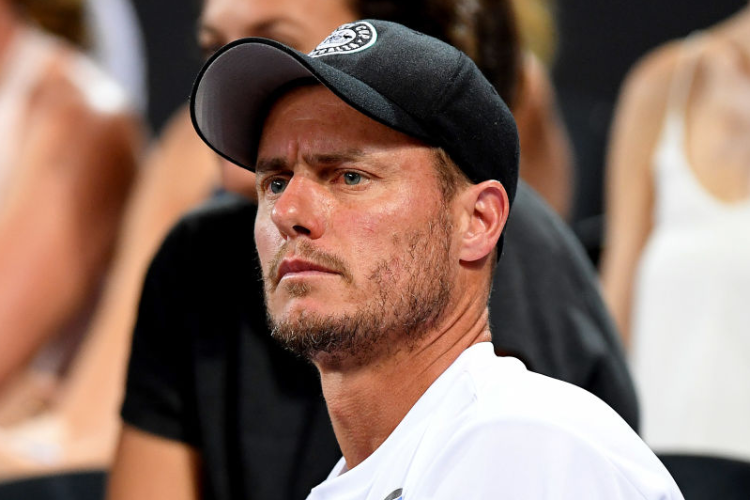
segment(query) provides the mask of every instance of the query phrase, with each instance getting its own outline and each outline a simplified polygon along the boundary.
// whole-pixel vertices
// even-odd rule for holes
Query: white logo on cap
[[[361,21],[342,25],[338,28],[312,51],[309,55],[312,57],[319,57],[329,55],[355,53],[366,49],[374,44],[377,38],[377,33],[374,27],[368,22]]]

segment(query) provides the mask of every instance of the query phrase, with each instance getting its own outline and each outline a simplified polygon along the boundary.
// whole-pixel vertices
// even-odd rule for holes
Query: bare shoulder
[[[86,57],[71,47],[58,42],[52,49],[56,53],[33,92],[31,97],[29,114],[31,126],[43,126],[47,134],[60,135],[82,144],[91,138],[106,142],[132,138],[140,133],[139,122],[123,90]]]
[[[532,52],[527,52],[524,57],[521,70],[523,76],[522,81],[523,89],[521,94],[522,98],[525,97],[537,102],[549,103],[552,87],[549,76],[546,69],[540,60]]]
[[[635,156],[643,159],[639,163],[645,169],[658,139],[666,112],[674,79],[683,56],[683,41],[673,41],[659,47],[644,56],[630,69],[620,90],[611,134],[610,161],[617,158],[627,158],[630,163]]]
[[[683,40],[669,42],[651,51],[635,63],[628,73],[621,89],[621,102],[633,104],[638,103],[640,109],[651,114],[663,114],[675,73],[680,63]]]
[[[520,129],[528,129],[539,128],[541,122],[550,117],[556,107],[553,87],[547,69],[533,53],[527,52],[522,60],[520,86],[518,94],[512,110]]]
[[[186,444],[150,434],[126,424],[123,429],[108,484],[107,499],[112,500],[171,500],[197,500],[200,496],[200,458],[198,452]]]

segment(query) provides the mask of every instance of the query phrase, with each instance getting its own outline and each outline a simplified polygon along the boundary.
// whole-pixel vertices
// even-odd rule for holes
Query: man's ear
[[[507,193],[501,183],[495,180],[490,180],[471,186],[459,195],[464,212],[465,222],[463,229],[459,257],[462,261],[473,262],[480,260],[491,253],[501,235],[509,214],[510,205]]]

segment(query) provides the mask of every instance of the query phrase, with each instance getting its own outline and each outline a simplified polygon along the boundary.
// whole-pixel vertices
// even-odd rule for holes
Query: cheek
[[[399,253],[405,250],[400,246],[403,241],[402,235],[411,234],[417,231],[424,231],[434,212],[434,208],[424,201],[424,198],[409,195],[393,201],[379,204],[376,209],[358,212],[355,206],[346,216],[342,217],[338,225],[345,233],[351,235],[351,244],[350,249],[352,256],[358,258],[365,264],[364,268],[370,268],[385,260],[390,261],[399,258]]]
[[[259,209],[254,228],[255,241],[258,254],[264,272],[268,264],[273,258],[283,244],[281,236],[269,218],[263,216]]]
[[[369,215],[355,220],[351,218],[346,221],[349,226],[345,229],[352,237],[349,251],[355,262],[362,263],[362,269],[366,270],[384,258],[389,249],[387,245],[389,240],[382,237],[384,230],[388,227],[393,227],[393,221],[389,221],[389,224],[384,224],[384,219],[375,215]]]

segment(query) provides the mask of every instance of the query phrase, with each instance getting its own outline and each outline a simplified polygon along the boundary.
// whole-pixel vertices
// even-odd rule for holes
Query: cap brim
[[[364,114],[391,127],[421,139],[428,140],[429,136],[416,121],[396,105],[362,82],[318,59],[306,55],[272,40],[260,38],[248,38],[235,41],[220,49],[203,67],[194,84],[191,96],[191,117],[197,133],[211,148],[223,157],[245,168],[253,170],[257,155],[257,148],[266,114],[272,104],[281,94],[280,90],[299,80],[313,78],[327,87],[342,100]]]

